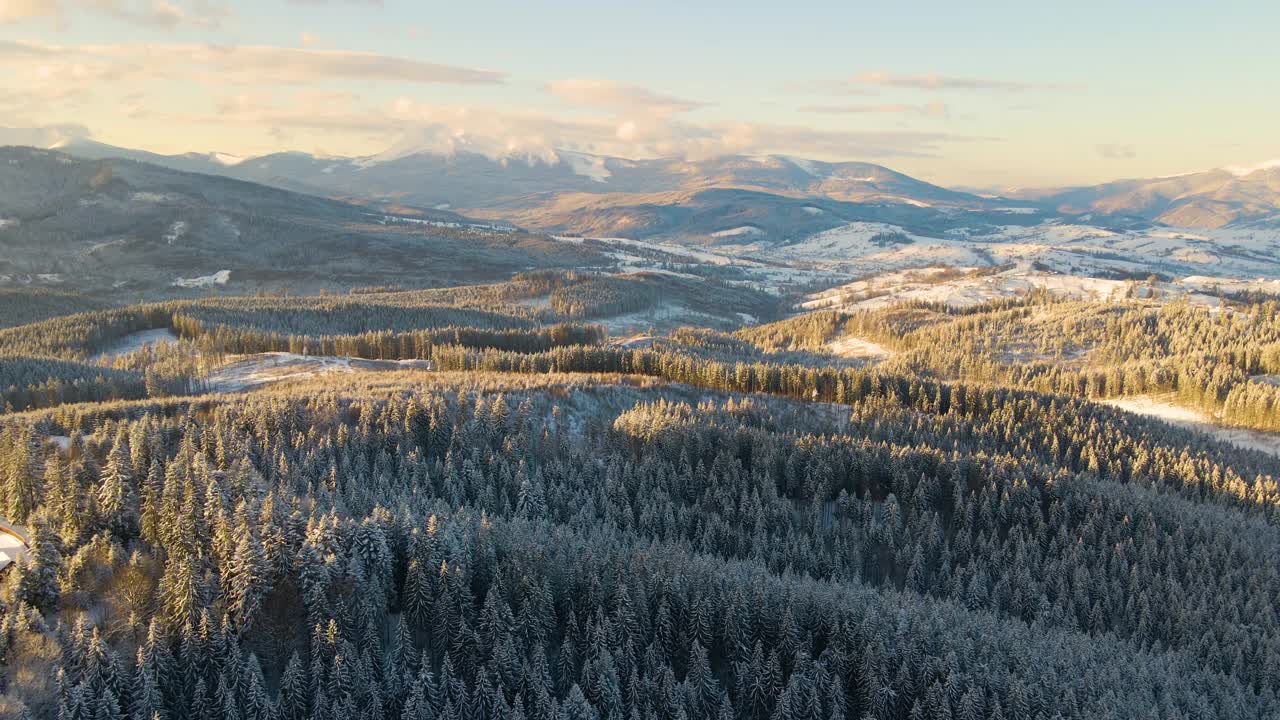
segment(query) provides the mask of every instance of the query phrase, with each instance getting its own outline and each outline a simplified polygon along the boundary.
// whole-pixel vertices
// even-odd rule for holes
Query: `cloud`
[[[935,101],[920,105],[912,104],[868,104],[846,105],[813,105],[801,107],[800,112],[824,114],[914,114],[932,117],[946,117],[950,113],[947,104]]]
[[[740,122],[703,124],[679,121],[669,116],[637,115],[562,116],[532,109],[480,107],[426,103],[407,96],[381,106],[365,106],[353,95],[298,94],[281,103],[263,95],[241,95],[220,104],[216,117],[191,115],[171,117],[172,123],[234,125],[252,129],[269,128],[272,139],[309,136],[326,145],[350,141],[353,133],[389,149],[383,157],[398,157],[422,151],[442,153],[472,152],[489,156],[554,159],[557,150],[564,149],[627,157],[679,157],[696,160],[733,154],[758,154],[782,152],[843,159],[935,156],[948,144],[986,140],[937,132],[823,130],[800,126]]]
[[[0,59],[13,58],[22,61],[12,67],[15,79],[33,86],[46,85],[53,79],[64,81],[64,87],[79,87],[106,80],[138,82],[163,80],[186,83],[261,85],[304,85],[332,81],[393,82],[416,84],[494,84],[503,82],[506,74],[495,71],[424,62],[407,58],[364,52],[264,46],[229,46],[205,44],[95,45],[60,47],[17,42],[0,43]]]
[[[225,0],[3,0],[0,4],[0,25],[48,18],[60,26],[68,25],[72,17],[93,14],[126,23],[161,29],[171,29],[183,25],[211,27],[217,25],[232,14]]]
[[[59,6],[56,0],[5,0],[0,3],[0,25],[16,23],[37,18],[56,17],[59,12]]]
[[[62,142],[78,139],[88,138],[90,134],[89,129],[81,125],[69,124],[32,128],[10,128],[0,127],[0,146],[11,145],[42,147],[49,147]]]
[[[688,112],[706,106],[703,103],[660,94],[642,87],[609,80],[577,78],[549,83],[543,88],[548,92],[568,102],[582,106],[666,115]]]
[[[503,156],[552,157],[558,148],[629,157],[680,157],[698,159],[730,154],[792,153],[834,159],[938,156],[951,144],[986,140],[941,132],[847,130],[764,123],[694,121],[691,113],[705,104],[620,82],[595,79],[560,80],[543,88],[566,104],[564,111],[517,107],[495,98],[490,106],[435,103],[414,95],[415,88],[430,84],[498,85],[507,80],[503,72],[431,63],[382,54],[312,48],[179,44],[62,46],[0,41],[0,66],[5,68],[5,89],[0,94],[0,117],[32,126],[60,119],[90,117],[109,132],[157,132],[165,143],[197,144],[202,128],[224,135],[233,131],[247,145],[280,150],[282,145],[341,148],[358,153],[399,143],[399,147]],[[874,112],[941,113],[943,104],[902,107],[878,106]],[[386,88],[402,95],[396,100],[383,99]]]
[[[305,47],[313,47],[319,45],[322,41],[320,37],[314,34],[303,31],[299,33],[299,43]]]
[[[1079,86],[1051,83],[1037,83],[941,75],[934,73],[906,75],[880,71],[862,73],[854,76],[850,82],[857,85],[904,89],[943,91],[947,90],[1013,92],[1063,90],[1079,89]]]
[[[1131,159],[1137,156],[1134,146],[1127,144],[1100,144],[1094,147],[1097,153],[1104,158],[1116,160]]]

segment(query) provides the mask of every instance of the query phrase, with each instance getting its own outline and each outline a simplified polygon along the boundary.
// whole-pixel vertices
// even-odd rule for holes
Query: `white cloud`
[[[1,0],[0,5],[0,24],[10,24],[33,20],[50,19],[60,26],[70,24],[73,18],[90,14],[122,22],[156,28],[169,29],[182,25],[215,26],[232,14],[224,0]]]
[[[1129,144],[1100,144],[1095,147],[1098,154],[1103,158],[1120,160],[1136,158],[1137,154],[1135,147]]]
[[[0,127],[0,146],[13,145],[40,147],[49,147],[64,141],[87,138],[90,134],[88,128],[80,125],[60,125],[35,128],[8,128]]]
[[[608,80],[576,78],[547,83],[544,90],[570,103],[591,107],[666,115],[687,112],[703,107],[703,103],[660,94],[643,87]]]
[[[700,124],[656,116],[617,117],[606,115],[591,117],[561,116],[540,111],[431,104],[404,97],[382,107],[365,107],[352,95],[298,94],[282,105],[262,96],[240,96],[221,105],[217,117],[175,116],[174,122],[232,124],[252,128],[271,128],[280,136],[294,137],[300,133],[327,134],[325,144],[349,140],[351,132],[378,139],[391,148],[385,155],[398,157],[415,151],[480,153],[493,157],[511,156],[552,158],[558,148],[629,157],[682,157],[694,160],[726,155],[784,152],[840,159],[934,156],[948,143],[980,141],[976,138],[936,132],[819,130],[807,127],[744,122]]]
[[[902,104],[898,103],[884,104],[830,105],[812,105],[799,108],[803,112],[826,114],[914,114],[932,117],[946,117],[949,113],[949,107],[944,103],[935,101],[924,104]]]
[[[55,17],[59,14],[60,8],[57,0],[3,0],[0,4],[0,25],[9,24],[40,18]]]
[[[57,79],[63,88],[91,86],[106,80],[135,83],[163,80],[185,83],[260,85],[280,84],[303,85],[342,80],[409,83],[485,84],[502,83],[505,77],[502,72],[433,63],[375,53],[266,46],[230,46],[206,44],[170,44],[51,46],[29,43],[0,41],[0,59],[8,63],[13,83],[39,88]]]
[[[834,159],[937,156],[950,144],[984,139],[939,132],[850,130],[740,121],[694,121],[689,113],[705,104],[620,82],[595,79],[560,80],[543,88],[566,104],[563,112],[514,107],[495,98],[490,106],[438,103],[413,95],[414,87],[432,84],[501,85],[504,73],[372,53],[311,48],[179,44],[62,46],[0,41],[0,59],[5,87],[0,92],[0,117],[30,125],[90,117],[111,136],[156,130],[159,144],[198,150],[200,131],[241,138],[244,148],[221,146],[224,150],[287,149],[301,143],[360,153],[398,144],[399,153],[411,148],[546,157],[562,149],[631,157],[671,156],[698,159],[729,154],[783,152]],[[943,114],[946,105],[845,107],[842,112]],[[403,93],[391,102],[378,92],[355,95],[357,85]]]
[[[1004,80],[940,75],[936,73],[918,74],[900,74],[883,71],[874,71],[857,74],[849,82],[854,85],[887,87],[891,88],[925,90],[959,90],[1013,92],[1044,90],[1062,90],[1079,89],[1078,86],[1066,84],[1012,81]]]

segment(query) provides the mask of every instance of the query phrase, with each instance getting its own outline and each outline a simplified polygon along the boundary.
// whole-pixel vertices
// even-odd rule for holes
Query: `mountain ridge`
[[[1234,226],[1265,229],[1280,228],[1280,160],[1165,177],[1123,179],[1092,185],[1015,190],[993,195],[939,186],[875,163],[817,161],[784,154],[724,156],[694,160],[679,158],[630,159],[559,148],[549,154],[510,154],[496,158],[464,147],[441,151],[410,145],[363,157],[337,157],[290,151],[245,158],[215,152],[166,155],[103,144],[71,131],[0,131],[0,139],[55,140],[59,150],[84,158],[122,157],[189,172],[224,176],[305,193],[348,200],[388,202],[426,208],[449,209],[488,219],[518,218],[522,227],[547,232],[597,233],[634,237],[696,238],[732,228],[671,222],[673,216],[692,215],[672,204],[710,189],[742,191],[743,195],[721,194],[739,205],[746,197],[760,201],[747,217],[778,212],[761,223],[772,228],[782,227],[799,200],[826,201],[866,206],[891,205],[910,220],[914,211],[1014,211],[1086,219],[1102,216],[1115,223],[1138,219],[1178,227],[1210,229]],[[740,211],[726,206],[718,214],[735,223]],[[775,240],[788,234],[774,230]]]

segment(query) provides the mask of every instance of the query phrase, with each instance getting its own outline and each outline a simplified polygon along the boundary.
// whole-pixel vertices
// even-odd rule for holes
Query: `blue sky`
[[[1061,7],[1025,2],[954,3],[744,2],[597,1],[448,3],[357,0],[0,0],[0,126],[77,125],[101,141],[167,152],[216,150],[243,155],[289,149],[340,154],[374,154],[396,146],[539,155],[559,146],[627,156],[789,153],[828,160],[867,159],[949,186],[1004,187],[1083,183],[1125,177],[1171,174],[1280,158],[1280,43],[1275,42],[1280,11],[1270,2],[1075,2]]]

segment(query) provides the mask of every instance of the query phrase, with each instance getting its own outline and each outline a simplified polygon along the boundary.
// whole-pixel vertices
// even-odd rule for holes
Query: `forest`
[[[1273,298],[1237,298],[1218,310],[1181,303],[1072,301],[1040,294],[961,309],[914,303],[855,313],[819,312],[791,317],[750,287],[664,275],[542,271],[488,285],[305,296],[224,297],[117,307],[82,306],[60,296],[32,300],[27,323],[0,330],[0,517],[30,531],[29,551],[0,575],[0,717],[70,720],[334,720],[389,718],[400,720],[983,720],[1280,718],[1280,458],[1095,402],[1099,399],[1160,391],[1246,427],[1277,429],[1276,386],[1261,379],[1280,372],[1280,323]],[[305,376],[237,392],[208,393],[207,376],[223,364],[269,354],[428,361],[429,366]],[[767,322],[738,330],[684,327],[640,346],[618,343],[598,321],[674,298],[753,314]],[[846,335],[877,341],[894,352],[878,363],[832,357],[825,348]],[[140,348],[121,344],[138,333],[165,331],[170,341]]]

